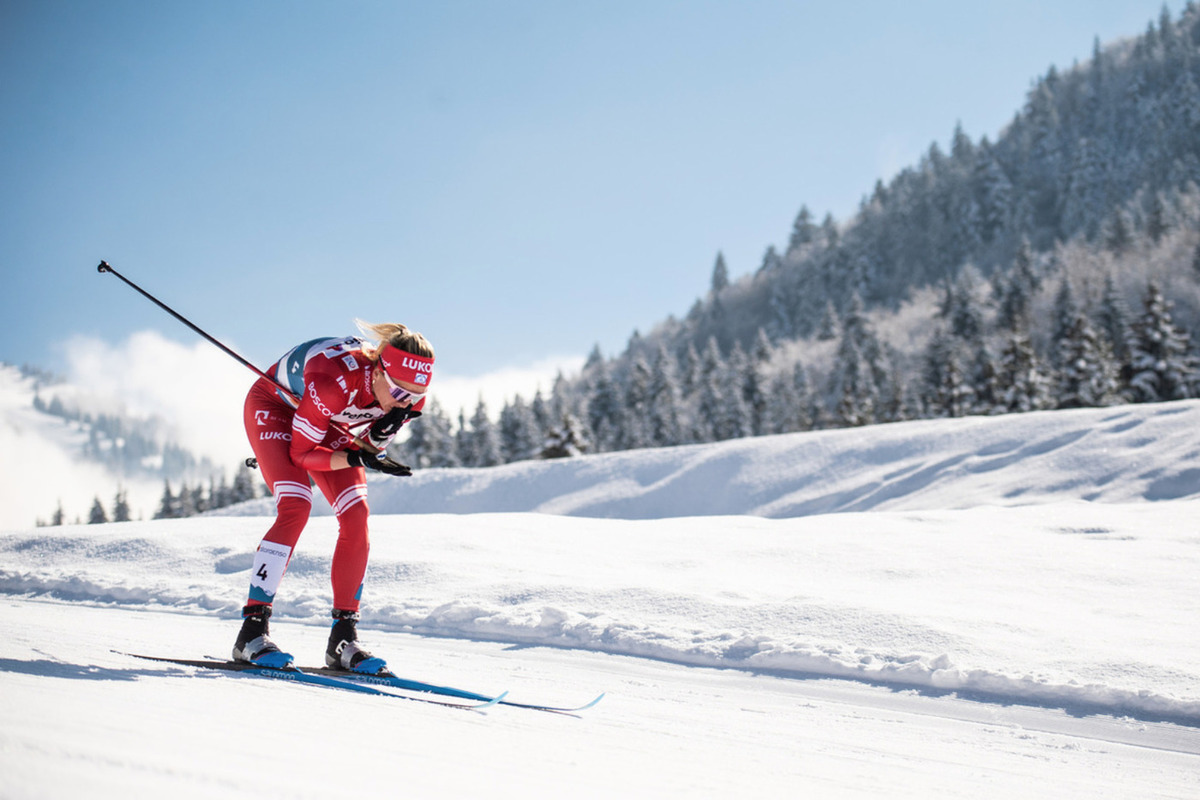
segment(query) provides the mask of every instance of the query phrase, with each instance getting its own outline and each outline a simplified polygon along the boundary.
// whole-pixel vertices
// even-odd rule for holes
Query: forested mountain
[[[11,368],[1,363],[4,393],[15,397],[3,423],[29,437],[22,445],[55,448],[72,467],[85,465],[99,468],[72,474],[72,479],[83,479],[90,485],[70,487],[59,496],[57,507],[45,507],[38,523],[56,525],[73,521],[94,523],[126,520],[147,516],[158,518],[184,517],[260,496],[261,481],[242,466],[230,482],[223,469],[173,442],[161,418],[134,418],[124,414],[95,411],[90,399],[52,373],[32,367]],[[163,490],[157,507],[146,507],[129,498],[129,489],[160,480]],[[81,502],[91,495],[90,511]]]
[[[1088,63],[1050,69],[1030,88],[1025,105],[994,141],[973,139],[956,126],[946,148],[934,142],[919,162],[873,188],[852,218],[839,222],[827,214],[819,221],[803,204],[784,247],[768,247],[758,270],[731,283],[725,259],[718,253],[710,287],[683,319],[669,318],[644,336],[635,331],[624,353],[607,359],[596,349],[579,377],[560,378],[549,397],[514,398],[493,426],[484,408],[454,424],[434,405],[402,453],[419,465],[484,465],[532,457],[717,440],[743,436],[907,419],[1179,399],[1200,393],[1194,344],[1200,326],[1200,9],[1190,1],[1176,20],[1165,10],[1140,36],[1102,46],[1098,40]]]

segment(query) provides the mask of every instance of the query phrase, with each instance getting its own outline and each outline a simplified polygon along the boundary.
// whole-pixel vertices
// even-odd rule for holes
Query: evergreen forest
[[[934,141],[918,163],[875,185],[849,220],[819,217],[802,202],[785,244],[767,246],[761,262],[735,281],[721,252],[716,254],[709,285],[682,319],[671,316],[646,333],[633,332],[624,351],[607,357],[596,347],[579,375],[559,377],[553,386],[531,398],[513,397],[494,417],[481,401],[474,414],[451,419],[433,400],[395,455],[416,467],[487,466],[515,461],[909,420],[1175,400],[1200,396],[1196,343],[1200,330],[1200,8],[1190,1],[1175,19],[1166,8],[1141,34],[1109,44],[1096,43],[1089,61],[1049,70],[1032,83],[1023,106],[992,142],[954,128],[946,147]]]

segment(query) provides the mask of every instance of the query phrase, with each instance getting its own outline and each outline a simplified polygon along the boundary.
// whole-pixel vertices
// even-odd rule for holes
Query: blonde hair
[[[357,318],[354,322],[362,334],[375,340],[375,344],[365,343],[363,349],[364,357],[373,362],[378,360],[380,347],[386,343],[406,352],[428,358],[434,358],[435,354],[432,346],[422,334],[411,330],[405,325],[398,323],[369,323]]]

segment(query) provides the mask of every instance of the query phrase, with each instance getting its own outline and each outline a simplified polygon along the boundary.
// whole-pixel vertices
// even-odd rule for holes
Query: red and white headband
[[[406,352],[390,344],[384,344],[380,351],[380,361],[384,368],[386,376],[394,383],[403,382],[423,387],[427,387],[431,379],[434,359]]]

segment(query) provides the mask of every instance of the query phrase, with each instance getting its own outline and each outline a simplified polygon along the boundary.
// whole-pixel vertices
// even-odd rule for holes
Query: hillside
[[[163,420],[155,418],[136,418],[123,414],[117,403],[50,375],[0,364],[0,448],[11,460],[6,470],[4,502],[0,504],[0,527],[32,527],[38,520],[49,524],[58,510],[66,522],[87,522],[96,500],[111,520],[119,494],[125,499],[129,519],[150,518],[161,508],[166,480],[177,496],[187,483],[206,498],[230,491],[228,477],[205,457],[197,456],[175,443]],[[242,496],[252,496],[252,491],[243,491]]]
[[[785,244],[768,245],[761,265],[728,265],[718,252],[710,284],[685,315],[669,315],[647,331],[634,331],[620,354],[593,352],[583,371],[535,398],[515,398],[501,411],[499,431],[489,425],[483,408],[464,425],[433,409],[405,457],[423,466],[488,465],[524,459],[570,426],[594,453],[724,440],[742,436],[920,419],[1200,397],[1200,79],[1200,7],[1190,3],[1177,18],[1164,11],[1140,36],[1097,45],[1088,62],[1051,68],[1030,87],[1027,102],[995,139],[973,139],[957,125],[947,146],[934,142],[920,162],[865,190],[859,211],[848,219],[818,218],[803,204]]]

